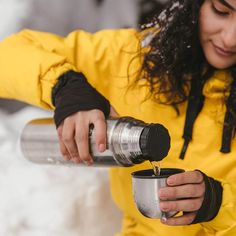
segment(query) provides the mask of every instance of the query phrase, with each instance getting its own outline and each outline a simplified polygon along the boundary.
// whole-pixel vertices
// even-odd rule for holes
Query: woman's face
[[[200,36],[200,41],[206,58],[209,64],[219,69],[225,69],[231,66],[236,64],[236,0],[205,0],[202,6],[201,6],[199,22],[200,22],[200,28],[199,32]]]

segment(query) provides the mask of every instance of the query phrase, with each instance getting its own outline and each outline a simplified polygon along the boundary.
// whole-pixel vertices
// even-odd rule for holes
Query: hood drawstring
[[[213,73],[213,69],[209,69],[203,76],[196,76],[192,79],[191,83],[191,87],[189,95],[188,103],[185,121],[184,132],[182,138],[184,139],[184,143],[179,157],[180,159],[184,159],[185,154],[187,150],[189,142],[193,139],[192,138],[193,126],[195,121],[203,106],[204,101],[204,97],[202,92],[205,81],[209,78],[210,78]]]
[[[229,153],[231,150],[231,142],[232,138],[235,134],[235,116],[233,112],[230,109],[236,110],[236,79],[234,79],[231,85],[230,94],[226,103],[226,108],[227,108],[224,120],[224,123],[222,137],[222,142],[220,151],[223,153]]]
[[[205,81],[197,79],[193,79],[191,82],[191,88],[188,101],[187,111],[185,121],[184,131],[183,136],[184,142],[180,155],[179,159],[184,159],[185,153],[186,153],[189,142],[192,140],[192,136],[193,126],[196,119],[203,106],[204,98],[202,94],[202,89]]]

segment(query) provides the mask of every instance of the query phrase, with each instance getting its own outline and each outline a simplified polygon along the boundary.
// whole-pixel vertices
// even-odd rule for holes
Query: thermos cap
[[[141,150],[143,154],[143,158],[150,161],[159,161],[163,159],[163,158],[167,156],[170,148],[170,136],[168,131],[163,125],[159,124],[150,124],[143,129],[140,139],[140,144]]]

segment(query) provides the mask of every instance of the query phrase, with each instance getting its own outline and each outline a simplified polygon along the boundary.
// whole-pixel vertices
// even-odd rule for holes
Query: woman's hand
[[[167,181],[168,187],[161,188],[159,191],[159,196],[161,201],[160,203],[160,207],[163,212],[176,211],[182,211],[185,213],[181,216],[168,218],[169,219],[163,219],[161,220],[163,224],[172,225],[170,226],[187,225],[192,223],[196,216],[197,212],[200,208],[203,202],[205,191],[205,185],[203,175],[198,171],[189,171],[182,173],[173,175],[168,177]]]
[[[97,149],[101,152],[104,152],[106,148],[106,123],[104,113],[97,109],[86,111],[81,111],[74,114],[66,118],[59,126],[57,130],[59,139],[60,150],[65,160],[71,160],[76,163],[85,162],[89,165],[92,165],[93,160],[89,152],[89,127],[92,123],[94,125],[96,145]],[[118,116],[115,110],[111,106],[110,116]]]

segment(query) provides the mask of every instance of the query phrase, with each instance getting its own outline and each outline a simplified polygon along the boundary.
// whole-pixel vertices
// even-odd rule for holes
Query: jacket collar
[[[229,94],[229,85],[231,84],[232,80],[232,78],[229,72],[221,70],[222,71],[216,71],[212,77],[208,80],[206,82],[203,89],[203,95],[207,98],[217,99],[221,99],[225,96],[228,96]]]

